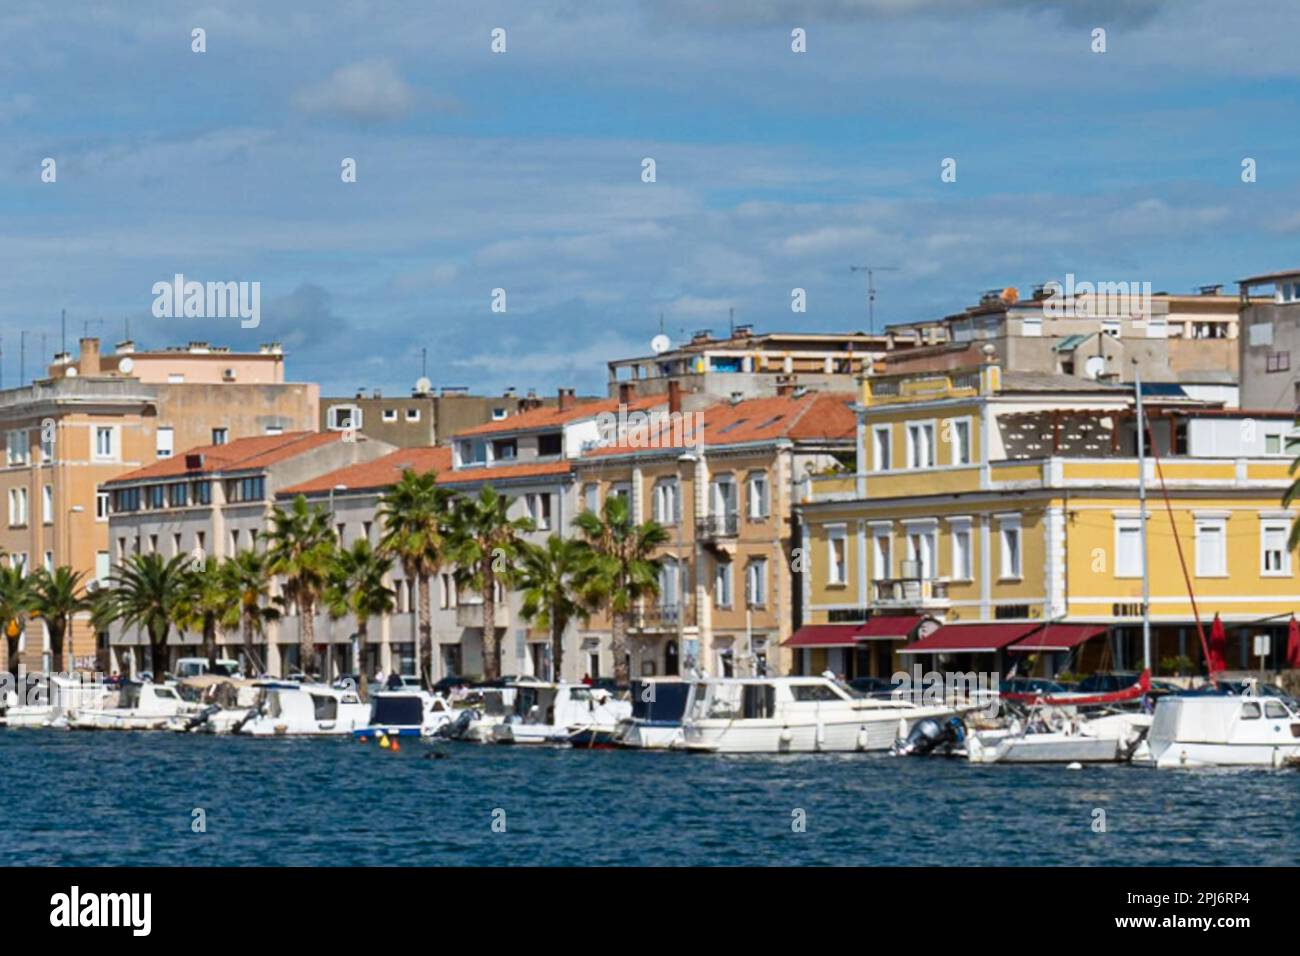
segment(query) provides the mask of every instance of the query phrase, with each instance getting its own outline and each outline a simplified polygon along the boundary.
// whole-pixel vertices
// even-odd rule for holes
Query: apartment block
[[[1242,334],[1239,341],[1239,358],[1243,408],[1275,410],[1293,413],[1300,411],[1300,379],[1296,378],[1300,365],[1300,270],[1254,276],[1239,281]],[[1254,295],[1255,290],[1267,290],[1267,294]],[[1292,369],[1293,355],[1298,366]]]

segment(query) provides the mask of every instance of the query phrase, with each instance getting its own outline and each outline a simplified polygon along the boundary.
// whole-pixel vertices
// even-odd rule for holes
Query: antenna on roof
[[[422,347],[422,356],[421,377],[422,379],[427,378],[427,347]]]
[[[898,267],[869,265],[851,266],[851,272],[867,271],[868,280],[869,334],[874,334],[874,305],[876,294],[876,289],[874,285],[874,271],[900,271]]]
[[[67,353],[66,332],[66,308],[61,309],[61,353]]]
[[[734,311],[734,307],[729,307],[729,338],[734,338],[735,334]]]

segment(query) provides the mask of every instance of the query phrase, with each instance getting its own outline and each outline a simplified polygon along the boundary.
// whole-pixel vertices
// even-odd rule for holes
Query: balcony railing
[[[732,538],[737,536],[739,523],[738,514],[734,512],[707,516],[698,519],[696,523],[696,531],[697,537],[704,541],[714,541],[725,538]]]
[[[484,628],[483,609],[483,604],[481,600],[477,601],[472,600],[459,602],[456,608],[456,623],[457,627]],[[495,605],[494,614],[494,625],[496,629],[510,627],[510,608],[508,602],[499,602]]]
[[[937,578],[908,577],[900,578],[880,579],[872,582],[872,603],[874,607],[895,609],[900,608],[924,608],[948,605],[948,581]]]
[[[672,604],[653,602],[648,602],[635,613],[633,620],[640,630],[661,631],[674,631],[681,627],[689,627],[694,626],[693,606],[689,604]]]

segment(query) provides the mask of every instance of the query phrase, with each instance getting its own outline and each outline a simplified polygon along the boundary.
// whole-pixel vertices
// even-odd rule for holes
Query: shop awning
[[[993,653],[1027,636],[1041,626],[1039,622],[950,624],[941,627],[928,636],[899,650],[904,654],[941,653]]]
[[[874,616],[858,628],[857,640],[904,640],[915,631],[924,618],[919,615],[901,615],[899,616]]]
[[[856,647],[857,635],[863,625],[859,623],[851,624],[820,624],[806,625],[800,628],[782,644],[787,647],[815,648]]]
[[[1041,629],[1007,648],[1011,652],[1060,652],[1072,650],[1078,645],[1107,631],[1107,626],[1098,624],[1085,624],[1055,623],[1045,625]]]

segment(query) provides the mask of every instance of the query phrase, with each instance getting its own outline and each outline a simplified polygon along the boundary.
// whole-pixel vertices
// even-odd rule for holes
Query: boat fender
[[[1083,765],[1079,762],[1075,761],[1067,765],[1067,770],[1083,770]]]
[[[792,743],[793,737],[792,731],[787,727],[783,727],[778,739],[782,745],[787,746]]]
[[[868,744],[868,735],[865,727],[860,727],[859,731],[856,738],[856,746],[859,751],[866,751]]]
[[[365,735],[361,735],[356,739],[361,743],[369,743],[369,738]]]

